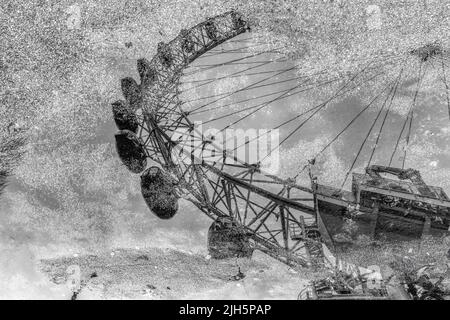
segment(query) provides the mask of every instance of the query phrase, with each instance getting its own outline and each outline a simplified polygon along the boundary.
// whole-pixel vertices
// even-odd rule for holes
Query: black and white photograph
[[[298,308],[312,300],[450,300],[450,0],[2,0],[0,4],[0,300],[176,300],[177,305],[166,309],[181,318],[194,315],[196,319],[223,317],[267,318],[278,313],[277,300],[292,300],[288,307]],[[221,300],[220,308],[208,302]]]

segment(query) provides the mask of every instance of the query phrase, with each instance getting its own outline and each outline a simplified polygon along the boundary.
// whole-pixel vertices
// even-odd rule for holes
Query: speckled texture
[[[265,50],[285,45],[283,53],[305,67],[299,71],[308,76],[323,68],[328,70],[327,77],[347,75],[356,68],[355,60],[378,56],[380,51],[399,54],[437,40],[445,48],[449,48],[450,2],[429,0],[395,1],[382,0],[372,1],[275,0],[229,1],[119,0],[82,1],[2,0],[0,4],[0,144],[9,136],[6,129],[13,122],[17,128],[26,128],[28,141],[24,158],[16,168],[0,200],[0,249],[5,262],[1,264],[0,282],[10,284],[0,290],[0,296],[29,297],[42,295],[52,297],[47,281],[33,268],[19,268],[25,264],[32,264],[43,255],[51,257],[76,253],[94,254],[118,247],[148,246],[190,248],[195,252],[204,252],[209,221],[185,201],[180,201],[179,213],[169,222],[158,220],[149,213],[141,196],[138,176],[130,174],[120,162],[114,149],[115,127],[110,104],[122,98],[120,79],[131,76],[138,80],[136,60],[143,57],[150,58],[155,54],[158,42],[172,40],[181,30],[232,8],[238,8],[251,22],[255,32],[265,40]],[[407,166],[418,168],[428,184],[441,186],[450,194],[450,129],[445,91],[441,81],[442,73],[435,62],[425,77],[415,120],[415,130],[409,146]],[[383,80],[357,92],[358,103],[343,100],[331,106],[300,134],[293,137],[290,144],[280,149],[282,161],[279,176],[293,177],[348,121],[355,113],[356,107],[368,102],[369,96],[381,88]],[[375,113],[373,110],[316,161],[320,181],[339,186]],[[407,80],[392,111],[391,128],[374,159],[381,162],[390,156],[391,146],[387,143],[396,139],[401,121],[407,113],[417,78],[418,61],[409,56]],[[285,113],[272,108],[244,124],[249,127],[255,122],[270,128],[286,118],[292,117],[329,93],[329,88],[313,91],[284,106]],[[237,81],[224,81],[215,91],[223,92],[246,84],[246,77]],[[399,63],[382,66],[392,74],[402,69]],[[355,164],[355,170],[361,170],[365,166],[366,157]],[[307,177],[300,176],[297,181],[308,184]],[[370,142],[374,143],[376,137],[372,135]],[[447,67],[445,75],[450,79]]]
[[[264,255],[257,255],[251,260],[242,258],[216,261],[207,256],[171,250],[152,249],[150,250],[116,250],[98,255],[91,255],[75,257],[68,257],[57,259],[40,261],[41,268],[52,282],[64,287],[68,281],[67,268],[74,265],[79,266],[81,273],[81,288],[78,298],[83,299],[236,299],[297,299],[296,293],[304,287],[306,281],[298,277],[298,273]],[[240,271],[246,275],[243,279],[236,281],[232,278]],[[72,293],[67,289],[67,296]]]

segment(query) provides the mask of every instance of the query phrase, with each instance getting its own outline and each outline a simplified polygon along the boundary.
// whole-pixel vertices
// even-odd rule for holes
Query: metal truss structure
[[[196,149],[215,144],[198,132],[189,118],[189,113],[182,109],[179,97],[179,82],[184,68],[198,57],[222,43],[249,30],[249,26],[237,12],[231,11],[208,20],[180,33],[174,40],[166,44],[160,43],[155,57],[150,62],[144,59],[138,60],[137,66],[141,80],[139,85],[131,78],[122,79],[122,87],[127,102],[137,115],[138,125],[137,135],[145,150],[146,156],[158,163],[177,180],[176,189],[178,194],[186,198],[212,219],[219,217],[227,217],[236,222],[253,241],[256,248],[290,265],[307,266],[321,262],[321,242],[316,220],[314,200],[310,189],[262,172],[257,163],[247,163],[229,154],[218,145],[213,146],[217,155],[212,163],[196,156]],[[194,146],[194,150],[188,148],[187,144]]]
[[[194,205],[212,219],[225,218],[230,220],[246,234],[256,248],[289,265],[305,267],[324,263],[324,242],[329,244],[330,236],[323,224],[319,211],[319,202],[346,204],[350,201],[359,207],[359,199],[346,201],[341,191],[320,186],[312,179],[311,188],[298,185],[294,179],[283,179],[263,171],[260,162],[250,163],[236,156],[232,151],[225,149],[210,136],[206,137],[197,128],[191,116],[196,110],[185,110],[180,89],[184,70],[194,61],[220,45],[250,31],[249,25],[239,13],[231,11],[206,20],[187,30],[182,30],[176,38],[168,43],[159,43],[157,53],[152,60],[141,59],[137,61],[140,83],[131,78],[122,79],[122,88],[126,101],[120,103],[131,111],[135,124],[126,128],[137,145],[142,158],[149,158],[160,165],[167,175],[171,176],[175,182],[174,192],[179,196],[191,201]],[[329,99],[309,110],[313,113],[292,132],[289,137],[333,99],[360,86],[378,76],[369,74],[360,79],[362,73],[370,69],[377,70],[376,66],[369,65],[382,61],[378,58],[350,77],[346,84]],[[383,94],[388,94],[358,153],[357,159],[382,111],[387,110],[377,138],[377,142],[390,108],[388,101],[392,104],[402,76],[403,68],[398,77],[374,98],[327,147],[332,143],[366,110]],[[420,58],[421,64],[442,54],[443,50],[425,47],[407,54]],[[273,100],[253,107],[254,113],[276,99],[283,99],[290,94],[307,90],[293,91],[297,86],[283,92]],[[412,114],[420,83],[398,141],[403,134],[408,121],[411,129]],[[261,80],[245,88],[267,86]],[[147,161],[141,163],[136,173],[143,171]],[[450,202],[446,200],[441,205],[448,211]],[[313,84],[319,86],[336,80]],[[237,64],[241,58],[230,61]],[[290,81],[289,79],[276,82],[280,83]],[[398,140],[393,155],[397,152]],[[373,148],[369,164],[375,151]],[[353,168],[356,158],[346,177]],[[293,68],[276,73],[281,74]],[[285,122],[289,123],[300,116]]]

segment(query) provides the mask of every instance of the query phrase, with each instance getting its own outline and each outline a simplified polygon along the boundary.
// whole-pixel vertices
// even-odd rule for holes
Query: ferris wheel
[[[385,204],[392,211],[393,204],[373,200],[374,187],[386,199],[393,197],[399,210],[407,205],[411,212],[420,212],[407,199],[431,204],[433,213],[441,218],[443,230],[450,224],[450,200],[440,188],[423,185],[419,191],[413,188],[417,183],[406,173],[405,164],[418,97],[427,69],[441,70],[442,92],[450,108],[450,93],[446,77],[448,58],[444,49],[439,43],[431,43],[398,55],[382,53],[355,62],[354,72],[334,73],[329,70],[308,70],[283,55],[284,44],[264,42],[264,38],[251,30],[249,23],[235,10],[214,17],[185,30],[169,43],[159,43],[156,54],[151,60],[141,59],[137,61],[140,83],[131,78],[121,79],[124,100],[113,102],[113,115],[119,131],[115,136],[118,154],[131,173],[140,174],[142,194],[150,210],[161,219],[169,219],[176,214],[180,197],[189,200],[201,211],[214,220],[208,232],[208,250],[213,258],[222,258],[232,256],[250,257],[256,248],[290,265],[305,266],[321,264],[324,258],[324,243],[332,245],[330,231],[323,219],[324,203],[345,208],[351,214],[351,207],[366,207],[369,213],[379,212]],[[311,158],[298,158],[298,171],[289,178],[279,176],[271,166],[280,162],[277,156],[281,146],[294,145],[299,136],[311,134],[309,127],[332,104],[361,91],[367,86],[370,93],[334,136]],[[350,167],[342,176],[341,188],[335,188],[319,185],[309,169],[321,155],[334,144],[361,118],[369,119],[365,133],[356,141],[357,151]],[[384,167],[374,165],[374,154],[382,148],[381,141],[400,90],[406,82],[411,89],[410,98],[398,131],[392,137],[392,152]],[[353,177],[357,191],[345,192],[344,187],[362,153],[368,154],[367,166],[373,179],[369,181],[364,177]],[[288,102],[320,91],[321,99],[309,106],[280,115]],[[380,172],[397,174],[405,190],[373,184]],[[259,128],[251,135],[242,137],[242,132],[227,137],[226,131],[240,126]],[[279,122],[268,131],[259,119],[261,113]],[[305,173],[309,175],[310,185],[299,184],[296,178]],[[401,167],[400,171],[390,170],[392,164]],[[149,159],[158,165],[149,166]],[[374,137],[375,143],[368,143]]]

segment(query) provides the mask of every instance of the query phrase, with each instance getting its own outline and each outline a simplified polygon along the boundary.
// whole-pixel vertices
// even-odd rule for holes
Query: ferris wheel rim
[[[242,15],[234,10],[224,13],[207,19],[188,29],[182,29],[178,36],[166,44],[160,42],[158,45],[158,53],[149,61],[142,59],[138,59],[138,70],[141,77],[141,83],[140,87],[143,92],[143,97],[141,97],[141,104],[148,106],[148,101],[145,97],[148,91],[157,91],[150,94],[151,98],[168,101],[169,98],[164,95],[175,88],[176,92],[175,96],[170,98],[177,101],[176,107],[178,115],[183,118],[191,125],[193,125],[189,118],[192,111],[185,111],[182,105],[179,94],[179,85],[183,70],[193,62],[204,54],[221,44],[230,40],[250,30],[248,22],[242,19]],[[206,29],[207,35],[211,38],[212,42],[205,44],[199,51],[192,48],[188,50],[191,54],[187,55],[184,49],[184,40],[195,34],[194,30],[207,26],[212,26],[217,34],[216,20],[228,17],[226,16],[231,16],[233,24],[237,23],[228,34],[211,37]],[[233,160],[250,170],[255,170],[277,183],[287,186],[300,189],[312,193],[312,189],[300,185],[296,183],[296,177],[307,167],[307,163],[295,177],[285,178],[284,179],[270,173],[259,167],[259,163],[248,163],[234,156]],[[408,54],[414,54],[424,61],[426,61],[431,50],[435,51],[441,54],[446,50],[439,47],[437,42],[434,42],[429,45],[431,49],[424,47],[409,50]],[[168,65],[164,60],[165,52],[178,51],[182,53],[183,59],[178,58],[177,64],[172,63]],[[208,140],[199,132],[193,126],[193,131],[200,135],[203,143],[209,143],[217,150],[224,152],[224,158],[231,157],[229,150],[221,150],[221,146]],[[151,85],[153,90],[143,89],[143,83],[146,76],[146,72],[151,74],[153,81]],[[170,71],[169,76],[161,76],[161,69],[167,69]],[[202,159],[196,159],[197,163],[202,163]],[[160,103],[156,103],[156,109]],[[176,142],[174,146],[176,149]]]
[[[153,142],[155,150],[160,150],[162,154],[154,153],[153,155],[147,152],[147,156],[162,165],[164,169],[172,170],[176,163],[181,164],[186,158],[181,157],[181,153],[176,153],[172,151],[180,147],[165,131],[163,126],[158,125],[158,120],[168,119],[165,127],[170,127],[175,123],[185,121],[184,125],[194,131],[196,130],[189,117],[190,111],[185,111],[180,102],[179,88],[182,71],[191,63],[204,54],[221,44],[249,30],[247,25],[241,26],[239,30],[233,30],[226,36],[218,37],[210,35],[213,43],[205,43],[203,47],[189,56],[182,47],[175,47],[183,44],[183,40],[188,36],[196,33],[192,31],[199,27],[202,38],[205,26],[213,24],[215,20],[238,13],[231,11],[209,19],[187,30],[182,30],[179,36],[166,44],[160,43],[158,47],[158,53],[149,61],[142,59],[138,60],[138,70],[141,77],[140,94],[140,99],[141,108],[145,111],[143,115],[139,115],[140,121],[147,121],[151,122],[152,129],[148,128],[148,133],[144,143]],[[258,173],[282,186],[283,190],[296,189],[312,194],[317,191],[297,184],[295,179],[283,179],[275,175],[266,172],[255,164],[249,164],[239,159],[235,159],[247,170]],[[236,184],[246,184],[247,188],[251,187],[264,195],[264,191],[257,188],[250,182],[240,181],[236,178],[227,174],[222,168],[207,164],[197,157],[196,161],[206,170],[214,173],[219,177],[224,178]],[[208,204],[207,206],[200,202],[194,203],[211,217],[222,215],[221,211]],[[265,194],[274,202],[282,198],[285,204],[293,205],[294,201],[290,201],[289,194],[286,198],[285,193],[276,195],[269,192]],[[201,132],[198,132],[203,142],[207,142],[220,151],[220,146],[206,139]],[[164,103],[173,104],[173,108],[160,112],[160,101],[163,106]],[[176,174],[179,182],[183,180],[187,171],[177,170]],[[164,141],[150,141],[152,132],[162,137]],[[151,121],[147,117],[145,113],[154,113],[157,117],[156,121]],[[270,241],[266,243],[266,239],[259,239],[267,248],[273,245]],[[133,96],[133,90],[130,90],[130,104],[138,98]],[[199,175],[194,167],[192,179],[199,179]],[[298,207],[300,212],[308,212],[307,208]],[[317,236],[318,230],[312,229],[311,235]],[[176,115],[174,119],[169,116],[170,111]],[[153,81],[149,85],[146,78],[150,77]],[[171,55],[175,52],[181,52],[181,56]],[[175,64],[170,64],[170,58],[174,58]],[[227,158],[227,150],[222,150]],[[197,190],[200,197],[202,190]],[[316,239],[309,239],[312,244]],[[186,167],[193,164],[192,160]],[[128,81],[131,87],[135,85]],[[314,217],[315,212],[310,212]],[[175,159],[171,157],[178,155]],[[349,205],[352,201],[347,201]],[[260,235],[255,233],[255,237]]]
[[[223,43],[228,41],[242,34],[247,33],[250,29],[248,22],[244,21],[239,30],[231,31],[229,37],[218,38],[213,45],[204,46],[205,48],[196,52],[191,57],[187,57],[178,67],[172,68],[172,76],[163,79],[166,84],[164,84],[159,81],[155,81],[153,85],[158,92],[165,92],[170,91],[170,86],[174,86],[174,82],[176,82],[175,86],[179,86],[177,79],[188,65],[204,54]],[[270,173],[259,167],[257,163],[253,164],[248,163],[234,156],[233,160],[246,167],[250,170],[256,170],[261,174],[279,184],[306,191],[312,193],[311,189],[296,183],[294,179],[284,179]],[[207,19],[188,29],[182,29],[179,36],[178,36],[166,44],[159,43],[159,48],[167,48],[179,44],[180,40],[187,35],[192,34],[193,30],[200,28],[213,21],[231,15],[236,15],[242,20],[242,15],[234,10],[227,12]],[[138,65],[147,64],[146,68],[149,68],[156,73],[155,79],[159,80],[163,80],[157,77],[161,68],[160,62],[162,51],[160,51],[148,62],[144,59],[138,59]],[[180,103],[178,109],[179,114],[185,117],[189,122],[189,113],[184,110]],[[208,142],[217,150],[221,150],[222,147],[213,142]],[[197,134],[204,138],[201,132],[194,128]],[[201,163],[202,159],[196,159],[197,163]],[[229,150],[222,150],[224,152],[229,154]],[[158,98],[165,99],[163,94]],[[143,78],[141,73],[141,79]],[[178,87],[176,90],[179,91]]]

